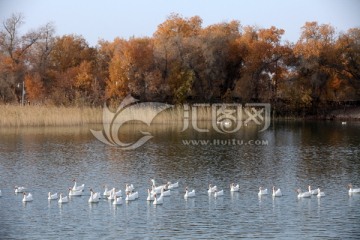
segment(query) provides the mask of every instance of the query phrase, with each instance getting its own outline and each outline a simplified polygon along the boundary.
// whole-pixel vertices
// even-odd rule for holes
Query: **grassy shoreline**
[[[0,127],[36,127],[59,126],[80,126],[94,124],[103,124],[101,123],[109,124],[113,117],[107,120],[110,122],[103,122],[103,107],[67,107],[45,106],[30,106],[8,105],[0,105]],[[184,112],[181,107],[170,108],[159,113],[155,107],[149,106],[143,108],[133,108],[126,113],[131,116],[130,119],[137,119],[141,121],[145,119],[144,116],[154,116],[152,123],[157,124],[175,124],[183,121]],[[199,108],[197,115],[198,122],[211,120],[211,108]]]
[[[66,107],[44,106],[29,106],[7,105],[0,105],[0,111],[1,115],[0,120],[0,127],[13,127],[30,126],[34,127],[47,126],[77,126],[89,124],[100,123],[102,122],[102,108],[80,107]]]
[[[67,107],[45,106],[24,106],[24,107],[17,105],[0,105],[0,127],[20,127],[24,126],[35,127],[58,126],[80,126],[92,124],[103,124],[103,108],[99,107]],[[184,111],[182,107],[177,107],[166,110],[156,115],[156,110],[150,106],[143,109],[134,109],[135,111],[127,112],[135,119],[141,120],[145,116],[156,116],[151,123],[160,124],[171,124],[183,122],[184,117]],[[299,120],[313,119],[324,120],[360,120],[360,107],[346,110],[337,110],[330,113],[328,117],[313,118],[310,116],[304,118],[282,117],[276,119]],[[202,108],[198,108],[197,115],[197,122],[203,122],[210,121],[212,118],[211,108],[207,107]]]

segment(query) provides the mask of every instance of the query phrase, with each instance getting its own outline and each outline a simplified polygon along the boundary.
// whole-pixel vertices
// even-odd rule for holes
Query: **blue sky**
[[[250,1],[236,0],[224,0],[220,1],[208,0],[148,0],[116,1],[104,0],[100,1],[82,0],[63,0],[59,1],[43,0],[0,0],[0,17],[1,23],[13,13],[24,13],[26,24],[20,29],[23,33],[30,29],[35,29],[49,22],[53,22],[56,28],[56,35],[73,34],[82,35],[90,45],[95,46],[100,38],[111,41],[116,37],[128,38],[132,36],[140,37],[145,36],[152,36],[159,24],[165,21],[169,14],[176,12],[187,18],[198,14],[203,20],[203,27],[224,21],[239,20],[242,25],[254,25],[265,28],[272,26],[285,29],[285,34],[283,40],[288,40],[294,42],[299,38],[301,29],[306,21],[316,21],[321,24],[331,24],[339,33],[353,27],[360,27],[360,1],[356,0],[304,0],[300,1],[282,0],[254,0]]]

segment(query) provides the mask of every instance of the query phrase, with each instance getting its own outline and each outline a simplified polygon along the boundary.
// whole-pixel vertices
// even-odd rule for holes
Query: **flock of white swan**
[[[151,201],[155,205],[159,205],[163,204],[163,198],[171,195],[171,190],[178,188],[179,186],[179,182],[173,183],[169,182],[160,186],[156,186],[155,180],[151,179],[152,184],[150,189],[148,191],[147,201]],[[90,196],[88,202],[91,203],[98,203],[101,198],[112,200],[112,205],[121,205],[123,202],[123,196],[121,190],[116,191],[116,188],[109,189],[106,185],[103,194],[99,192],[95,192],[90,188]],[[57,200],[59,204],[63,204],[69,202],[69,197],[76,196],[82,196],[85,188],[85,184],[79,185],[79,187],[74,179],[74,183],[73,187],[69,188],[69,192],[68,196],[66,195],[55,193],[51,194],[51,192],[48,193],[48,201]],[[301,189],[297,189],[297,198],[309,198],[314,195],[320,198],[325,196],[325,193],[320,190],[320,188],[315,189],[311,189],[311,186],[308,186],[308,191],[302,193]],[[139,199],[138,193],[132,184],[126,184],[125,189],[125,202],[132,201]],[[22,193],[23,195],[22,202],[29,202],[33,201],[33,195],[30,193],[26,193],[26,188],[15,186],[15,193]],[[219,190],[216,186],[209,184],[208,193],[214,195],[214,197],[219,197],[224,195],[224,189]],[[196,196],[194,189],[190,191],[186,186],[184,197],[185,199],[192,198]],[[349,195],[356,194],[360,194],[360,188],[353,188],[352,184],[348,184],[349,192],[348,190]],[[273,186],[272,191],[272,197],[281,197],[282,195],[281,189]],[[230,186],[230,192],[239,192],[239,184],[235,185],[233,182]],[[258,194],[260,196],[269,194],[268,190],[260,186]],[[0,197],[3,195],[0,189]]]

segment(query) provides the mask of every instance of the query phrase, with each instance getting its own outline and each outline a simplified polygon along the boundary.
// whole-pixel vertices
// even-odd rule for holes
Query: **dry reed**
[[[37,126],[77,126],[89,124],[99,124],[103,123],[103,117],[102,119],[103,109],[102,108],[80,107],[66,107],[44,106],[23,106],[25,107],[14,105],[0,105],[0,127]],[[185,110],[183,106],[175,106],[160,112],[155,105],[149,105],[139,108],[133,108],[126,113],[130,115],[129,119],[137,119],[141,121],[143,117],[151,115],[155,116],[151,124],[173,124],[178,125],[182,123],[188,114],[190,120],[192,114],[191,109]],[[199,124],[211,121],[212,119],[212,110],[210,106],[197,107],[196,108],[196,120]],[[107,122],[104,124],[108,124],[111,122]],[[189,111],[186,114],[185,111]]]
[[[25,107],[14,105],[0,105],[0,127],[7,127],[32,126],[36,127],[39,126],[78,126],[88,124],[101,123],[102,119],[102,108],[78,107],[66,107],[44,106],[23,106]]]

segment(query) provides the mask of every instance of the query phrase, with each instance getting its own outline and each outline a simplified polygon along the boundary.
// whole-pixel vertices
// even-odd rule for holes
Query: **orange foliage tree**
[[[339,35],[330,24],[319,24],[315,22],[307,22],[301,29],[301,35],[296,44],[282,41],[284,30],[275,27],[265,28],[250,26],[243,26],[236,20],[214,24],[203,27],[201,18],[197,16],[187,18],[177,14],[172,14],[158,26],[152,37],[133,37],[129,39],[116,38],[112,41],[99,41],[98,47],[90,47],[82,36],[74,35],[65,35],[54,38],[54,27],[50,24],[20,36],[18,29],[24,22],[22,16],[15,14],[4,22],[0,30],[0,98],[2,102],[15,102],[22,94],[17,86],[25,80],[27,97],[31,102],[48,103],[59,105],[101,105],[105,100],[116,106],[128,93],[143,101],[157,101],[173,103],[200,102],[251,102],[270,102],[274,108],[281,108],[300,114],[318,113],[318,109],[323,109],[343,101],[358,101],[360,97],[360,28],[353,28]]]

